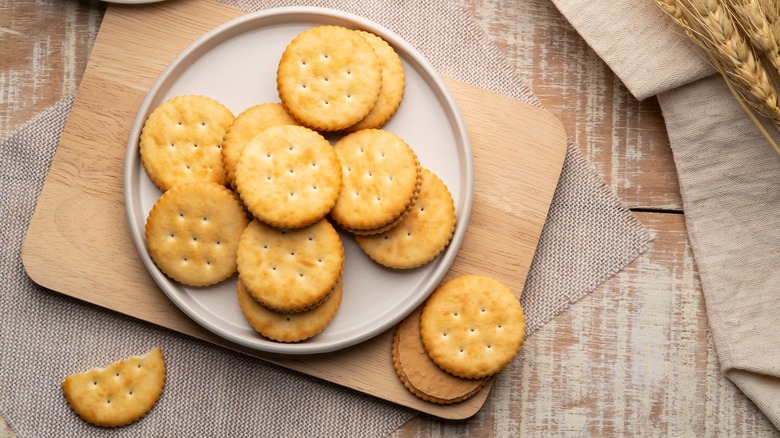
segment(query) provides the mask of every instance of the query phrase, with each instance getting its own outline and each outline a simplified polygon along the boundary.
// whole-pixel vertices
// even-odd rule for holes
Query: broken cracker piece
[[[115,427],[127,425],[143,417],[154,407],[162,393],[166,376],[165,362],[160,348],[156,348],[143,355],[135,356],[115,362],[104,368],[94,368],[83,373],[69,375],[63,382],[62,387],[66,400],[74,411],[84,420],[94,425],[106,427]]]

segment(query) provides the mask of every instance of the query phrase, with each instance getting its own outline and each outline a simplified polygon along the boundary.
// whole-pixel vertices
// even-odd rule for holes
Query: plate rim
[[[125,212],[134,245],[147,271],[156,284],[173,304],[195,323],[222,338],[259,352],[293,355],[306,355],[332,352],[355,345],[375,337],[394,325],[414,311],[446,276],[459,251],[467,230],[473,205],[474,177],[473,154],[464,119],[452,95],[440,75],[428,60],[408,42],[384,26],[356,14],[331,8],[311,6],[290,6],[272,8],[248,13],[230,20],[204,33],[181,51],[163,70],[151,86],[136,113],[126,146],[123,181]],[[416,300],[388,322],[380,324],[358,336],[324,345],[301,343],[269,343],[268,347],[246,344],[241,338],[211,325],[168,290],[165,284],[171,282],[156,266],[146,250],[143,236],[136,232],[135,220],[137,213],[132,198],[132,174],[140,163],[137,145],[146,115],[161,89],[179,66],[203,46],[224,32],[252,21],[298,14],[313,15],[329,21],[334,19],[346,22],[353,26],[368,30],[384,38],[393,45],[402,47],[422,69],[435,86],[434,92],[444,101],[445,112],[452,118],[453,133],[462,145],[463,165],[465,171],[464,200],[452,238],[445,252],[441,255],[444,259],[433,278],[435,284],[425,293],[419,294]]]

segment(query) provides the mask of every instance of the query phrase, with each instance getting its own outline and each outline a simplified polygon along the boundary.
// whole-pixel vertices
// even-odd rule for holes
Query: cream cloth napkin
[[[20,255],[22,242],[72,101],[66,98],[0,143],[0,176],[3,186],[0,196],[0,227],[2,259],[0,303],[0,413],[21,436],[98,436],[105,431],[89,426],[72,414],[60,392],[59,384],[67,374],[92,368],[160,344],[168,360],[168,380],[161,401],[144,420],[110,433],[117,436],[308,436],[366,437],[387,435],[416,414],[410,410],[376,399],[96,307],[38,287],[26,276]],[[570,142],[564,168],[523,295],[529,335],[644,251],[650,239],[647,232],[611,192],[576,146]],[[398,33],[425,54],[440,73],[540,106],[529,87],[507,63],[465,12],[447,2],[430,1],[412,2],[368,2],[336,0],[307,3],[344,10],[362,15]],[[487,406],[523,379],[519,359],[497,377]],[[510,400],[497,400],[494,407],[486,406],[476,415],[488,415],[510,431],[522,417],[503,408]],[[252,2],[239,0],[229,3],[246,11],[300,3],[289,1]],[[468,423],[447,423],[449,427],[466,432]],[[428,25],[433,16],[437,26]]]
[[[701,78],[712,75],[715,71],[707,61],[703,52],[699,52],[693,43],[682,37],[675,24],[658,8],[653,0],[551,0],[589,45],[609,66],[636,98],[641,100]]]
[[[639,2],[628,0],[552,0],[582,36],[639,99],[658,94],[676,164],[688,233],[704,292],[709,324],[723,373],[761,409],[776,427],[780,427],[780,337],[777,332],[780,322],[780,158],[760,134],[733,97],[721,78],[706,61],[706,57],[651,0]],[[780,143],[780,135],[773,136]]]

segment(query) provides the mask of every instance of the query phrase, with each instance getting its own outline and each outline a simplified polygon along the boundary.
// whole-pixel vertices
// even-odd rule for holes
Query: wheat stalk
[[[745,24],[736,16],[744,17],[749,7],[751,15],[760,0],[656,0],[657,4],[681,27],[685,30],[687,36],[703,49],[717,70],[721,73],[734,96],[778,154],[780,149],[755,115],[757,113],[769,119],[780,130],[780,104],[776,90],[766,68],[759,58],[758,53],[766,54],[768,50],[756,49],[749,33],[753,33],[767,49],[777,53],[777,42],[774,29],[777,20],[770,22],[769,18],[758,19],[758,15],[745,19]],[[777,68],[771,66],[772,77],[776,76]],[[727,6],[730,1],[734,6]]]
[[[768,76],[776,90],[780,81],[778,74],[780,67],[780,44],[778,44],[777,23],[777,4],[772,0],[724,0],[725,5],[729,8],[733,16],[740,25],[759,58],[764,60]]]
[[[770,20],[764,10],[765,2],[760,0],[729,0],[724,2],[725,6],[731,10],[735,19],[742,25],[745,32],[757,53],[761,54],[770,53],[776,53],[778,48]]]

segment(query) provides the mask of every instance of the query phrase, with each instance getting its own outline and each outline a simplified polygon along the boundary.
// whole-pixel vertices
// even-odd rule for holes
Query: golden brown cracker
[[[264,103],[255,105],[241,112],[235,119],[226,132],[222,145],[222,156],[225,169],[227,182],[235,188],[235,171],[237,162],[244,147],[259,131],[269,127],[281,125],[294,125],[298,124],[286,111],[280,103]]]
[[[146,120],[140,137],[139,148],[143,166],[150,178],[160,190],[165,191],[174,186],[190,182],[207,181],[225,185],[226,179],[222,158],[221,147],[224,135],[235,117],[222,103],[208,97],[197,95],[184,95],[169,99],[156,108]]]
[[[357,31],[360,35],[367,39],[379,57],[382,74],[382,86],[376,103],[365,117],[354,125],[346,129],[351,132],[363,129],[379,128],[386,124],[395,113],[399,107],[403,98],[405,87],[405,74],[401,59],[392,47],[382,38],[372,33],[364,31]]]
[[[465,379],[454,376],[444,371],[433,363],[425,351],[420,335],[420,322],[421,308],[418,308],[398,325],[395,332],[392,347],[392,354],[395,371],[399,378],[407,389],[421,399],[435,403],[444,404],[450,404],[462,401],[476,394],[486,383],[487,379]]]
[[[166,375],[165,361],[160,349],[156,348],[145,354],[117,361],[104,368],[94,368],[85,372],[69,375],[62,383],[63,393],[69,405],[84,420],[92,424],[105,427],[116,427],[129,424],[143,417],[154,407],[163,392]]]
[[[238,265],[239,277],[254,298],[267,307],[280,312],[301,312],[316,306],[326,299],[341,275],[344,264],[344,252],[341,238],[328,220],[324,219],[308,227],[295,229],[281,229],[270,226],[258,220],[253,220],[242,235],[238,250]]]
[[[289,113],[302,124],[318,131],[334,131],[344,129],[358,122],[366,116],[377,101],[382,83],[382,74],[379,58],[369,42],[355,31],[339,26],[324,25],[307,29],[294,38],[285,49],[279,62],[277,73],[277,88],[280,99]]]
[[[311,338],[324,330],[334,318],[341,302],[342,296],[342,284],[340,280],[325,300],[319,305],[306,311],[293,313],[283,313],[268,308],[255,299],[239,279],[237,290],[239,305],[248,323],[260,334],[272,340],[280,342],[297,342]]]
[[[505,285],[489,277],[474,275],[464,275],[455,278],[438,287],[425,302],[421,317],[421,338],[426,351],[434,363],[449,373],[462,378],[483,378],[494,374],[508,365],[520,351],[525,335],[525,317],[518,298]]]
[[[385,130],[368,129],[349,134],[333,145],[342,166],[343,189],[329,216],[345,229],[355,232],[379,232],[387,225],[399,220],[403,214],[408,213],[419,195],[421,184],[421,169],[417,156],[409,145],[397,135]]]
[[[423,168],[420,194],[410,213],[406,215],[400,223],[385,232],[371,235],[355,235],[356,239],[362,250],[374,260],[383,265],[399,269],[411,269],[428,263],[444,250],[450,241],[454,231],[456,220],[454,202],[451,195],[444,182],[432,172]]]
[[[223,280],[234,274],[237,268],[236,255],[240,236],[249,222],[242,205],[230,190],[219,184],[208,182],[197,182],[173,187],[162,195],[155,203],[147,218],[145,229],[145,239],[148,252],[152,259],[162,272],[177,281],[192,286],[207,286]]]
[[[335,204],[342,187],[342,171],[340,162],[333,148],[327,140],[318,133],[306,127],[287,125],[267,128],[253,137],[244,148],[236,168],[236,187],[245,205],[255,217],[273,226],[284,228],[300,228],[319,221],[327,215]]]

